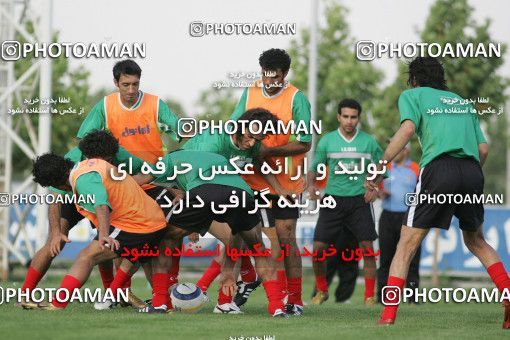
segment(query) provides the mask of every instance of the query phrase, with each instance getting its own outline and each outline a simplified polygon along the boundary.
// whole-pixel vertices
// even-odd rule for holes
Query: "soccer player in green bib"
[[[339,102],[337,118],[339,123],[339,128],[323,136],[317,146],[313,163],[308,174],[308,191],[312,198],[317,198],[316,182],[320,164],[328,167],[328,177],[323,200],[333,198],[336,203],[335,208],[321,207],[314,235],[314,251],[318,254],[313,263],[313,267],[316,279],[317,292],[312,299],[312,304],[320,305],[329,298],[326,275],[326,263],[323,258],[318,260],[329,245],[334,243],[344,228],[349,229],[360,243],[361,248],[373,250],[373,242],[377,237],[375,226],[373,210],[371,203],[376,197],[375,192],[367,191],[364,187],[368,164],[378,162],[382,155],[382,150],[373,137],[357,128],[362,110],[361,105],[354,99],[344,99]],[[364,263],[365,293],[364,297],[366,305],[375,305],[374,292],[376,272],[376,264],[374,256],[365,256]]]
[[[408,84],[412,87],[400,95],[398,103],[401,126],[395,134],[383,155],[383,159],[389,162],[404,148],[414,134],[418,135],[422,150],[420,165],[421,170],[414,194],[418,197],[424,192],[428,195],[451,194],[461,193],[470,196],[483,194],[484,182],[482,166],[488,154],[488,145],[479,125],[476,110],[459,95],[448,90],[443,67],[435,57],[418,57],[409,64],[409,75]],[[466,247],[478,258],[487,270],[489,275],[499,290],[510,289],[510,279],[506,270],[495,250],[485,241],[483,233],[484,209],[482,202],[459,204],[452,202],[441,204],[419,199],[414,205],[410,205],[404,218],[399,242],[390,267],[387,286],[394,286],[393,290],[386,289],[382,297],[385,307],[378,323],[383,326],[395,323],[399,300],[399,293],[404,287],[410,263],[416,251],[429,230],[434,227],[448,230],[453,216],[458,218]],[[504,301],[505,314],[503,328],[510,329],[510,301]],[[365,182],[368,190],[375,190],[382,179],[378,176],[374,180]]]

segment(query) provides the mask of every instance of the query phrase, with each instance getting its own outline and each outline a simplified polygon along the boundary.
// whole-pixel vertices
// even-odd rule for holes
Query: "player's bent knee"
[[[254,228],[247,231],[244,231],[240,232],[241,237],[249,248],[253,248],[254,245],[259,243],[263,244],[262,238],[260,232],[259,232]]]
[[[286,230],[282,230],[278,231],[278,240],[283,244],[288,244],[292,245],[296,244],[296,239],[295,232],[285,229]]]
[[[271,242],[278,242],[278,236],[276,230],[276,228],[261,228],[262,232],[269,238]]]
[[[473,252],[473,250],[477,251],[476,250],[485,246],[485,240],[482,233],[481,233],[477,232],[463,232],[464,243],[469,250]]]
[[[172,225],[168,225],[168,229],[166,233],[165,234],[165,238],[171,238],[175,240],[179,240],[192,233],[178,227]]]
[[[296,225],[296,220],[277,220],[276,223],[276,230],[278,234],[283,233],[291,234],[295,233]]]
[[[315,253],[315,250],[320,251],[325,250],[327,248],[327,244],[323,242],[319,241],[314,241],[313,245],[313,249]]]
[[[373,241],[361,241],[360,243],[361,247],[366,248],[373,248]]]
[[[89,245],[78,254],[78,258],[85,258],[89,259],[93,261],[94,265],[104,261],[113,259],[119,257],[116,253],[106,248],[102,248],[97,240],[93,240]]]

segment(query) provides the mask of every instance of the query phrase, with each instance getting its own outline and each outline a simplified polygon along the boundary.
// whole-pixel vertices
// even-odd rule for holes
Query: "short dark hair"
[[[89,133],[80,141],[78,146],[81,151],[86,158],[100,158],[102,159],[113,158],[118,151],[119,150],[119,146],[118,142],[113,135],[109,131],[105,130],[94,130]]]
[[[291,58],[285,50],[281,49],[277,49],[273,48],[265,51],[260,55],[259,60],[260,66],[264,69],[277,71],[275,70],[280,69],[285,73],[290,69],[291,62]]]
[[[263,130],[267,123],[271,122],[274,127],[276,128],[279,119],[273,114],[269,111],[263,108],[257,107],[258,108],[253,108],[246,111],[239,117],[239,121],[243,120],[248,121],[260,121]],[[243,133],[243,129],[239,128],[236,131],[236,135],[241,136]]]
[[[431,57],[418,57],[409,63],[409,68],[408,72],[409,76],[408,81],[408,85],[412,85],[413,81],[420,87],[429,87],[441,90],[447,90],[448,88],[446,84],[444,69],[442,65],[437,58]]]
[[[72,161],[56,154],[52,153],[46,153],[36,158],[33,162],[33,166],[32,173],[34,181],[44,187],[52,186],[57,187],[64,185],[67,183],[70,171],[74,165]]]
[[[353,99],[349,98],[345,98],[340,101],[338,105],[338,114],[341,114],[341,109],[343,108],[347,108],[356,109],[358,112],[358,117],[360,116],[362,112],[362,108],[360,103],[357,101]]]
[[[113,74],[115,81],[119,81],[121,74],[130,75],[135,75],[139,77],[140,79],[141,75],[141,69],[138,64],[134,61],[129,59],[121,61],[120,61],[115,64],[113,68]]]

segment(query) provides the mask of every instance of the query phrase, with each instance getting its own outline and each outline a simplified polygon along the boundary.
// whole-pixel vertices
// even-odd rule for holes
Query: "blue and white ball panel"
[[[201,289],[192,283],[182,283],[174,286],[172,290],[171,295],[172,303],[175,309],[188,313],[193,313],[199,311],[203,306],[207,300],[206,296],[202,293]]]
[[[183,284],[178,284],[172,291],[172,295],[173,293],[174,297],[180,300],[191,300],[195,299],[201,295],[202,293],[201,289],[196,286],[195,284],[189,283],[181,283]]]

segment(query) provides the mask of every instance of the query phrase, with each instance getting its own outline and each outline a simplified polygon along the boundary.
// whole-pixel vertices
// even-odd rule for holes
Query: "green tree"
[[[77,113],[62,114],[52,112],[51,133],[51,151],[60,154],[64,154],[77,144],[75,137],[80,125],[86,114],[79,114],[80,109],[87,113],[95,103],[88,82],[90,72],[81,66],[70,70],[69,60],[63,56],[52,59],[52,99],[69,98],[69,103],[57,102],[51,107],[61,112],[70,107],[75,109]],[[15,179],[28,174],[31,168],[31,162],[14,143],[13,145],[14,173]],[[30,141],[29,132],[26,126],[26,119],[22,115],[13,115],[13,125],[24,141]],[[16,78],[20,76],[38,60],[32,55],[15,63],[15,70]],[[20,98],[22,102],[18,102],[18,97],[14,101],[14,106],[21,106],[25,99],[39,98],[39,85],[37,76],[33,75],[27,82],[35,84],[32,98]],[[38,114],[31,114],[28,120],[36,132],[39,119]],[[27,32],[34,34],[33,25],[30,21],[26,26]],[[53,35],[53,41],[58,41],[58,32]],[[23,37],[19,34],[16,39],[23,42]],[[26,96],[28,92],[22,90],[22,97]]]
[[[198,102],[197,103],[198,110],[197,119],[220,121],[220,120],[224,121],[229,119],[237,104],[240,93],[231,88],[210,88],[212,89],[205,90],[200,93]]]
[[[70,103],[54,103],[53,108],[60,112],[71,107],[78,111],[83,110],[83,114],[52,114],[51,131],[51,151],[63,155],[77,145],[76,135],[83,121],[88,113],[96,103],[110,92],[106,89],[101,89],[95,92],[91,91],[89,83],[90,72],[81,66],[71,70],[68,58],[62,57],[52,59],[52,99],[69,98]],[[29,174],[31,167],[31,162],[15,144],[13,144],[14,174],[15,180]],[[26,126],[26,119],[20,115],[14,115],[12,124],[25,142],[31,140],[29,130]],[[33,55],[15,63],[15,73],[18,78],[37,61]],[[183,114],[182,105],[173,99],[165,99],[166,102],[172,110],[178,114]],[[36,98],[39,94],[39,85],[35,74],[27,83],[34,82],[34,89],[32,97]],[[38,115],[30,115],[29,121],[36,132],[39,119]],[[164,139],[169,149],[175,149],[176,143],[172,144],[169,139]],[[27,31],[33,34],[33,25],[30,21],[26,26]],[[20,106],[25,98],[21,98],[21,103],[14,99],[14,107]],[[53,41],[58,41],[58,31],[53,36]],[[23,37],[19,34],[17,40],[23,43]]]

